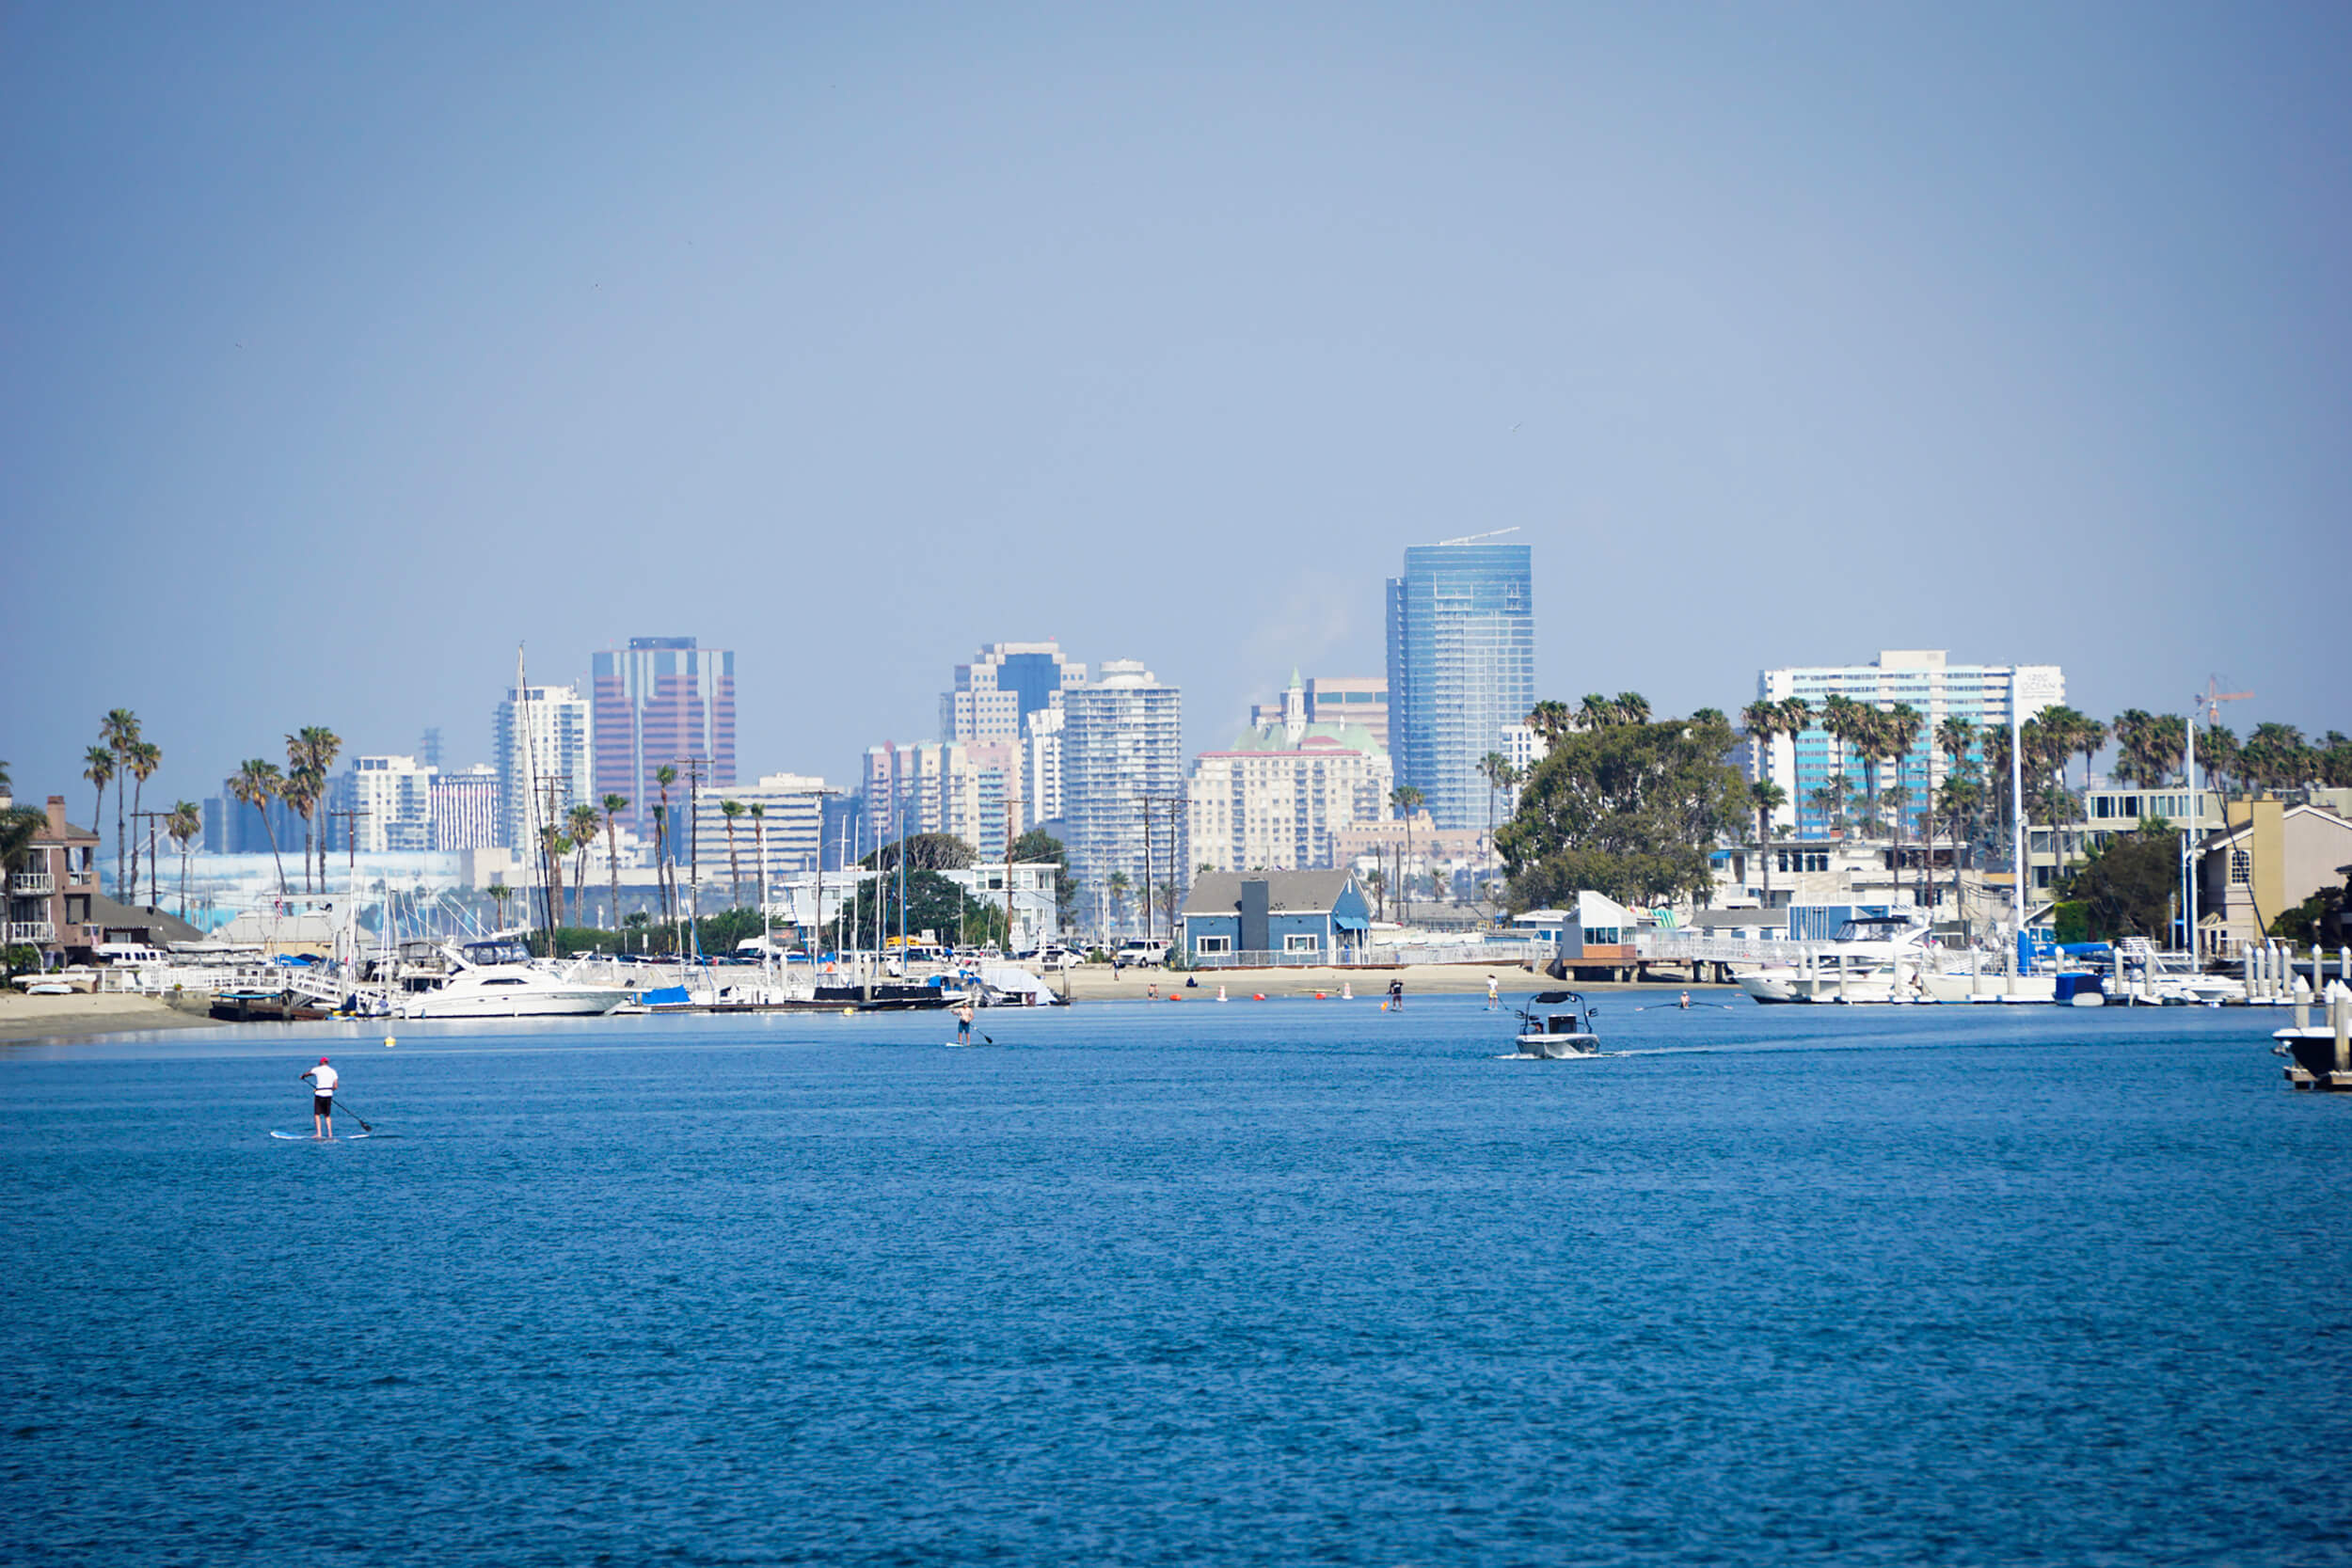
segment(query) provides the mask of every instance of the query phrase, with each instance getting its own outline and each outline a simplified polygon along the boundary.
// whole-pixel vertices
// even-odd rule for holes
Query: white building
[[[1981,736],[1987,729],[2006,729],[2010,721],[2011,691],[2015,689],[2020,721],[2065,701],[2062,671],[2056,665],[1994,666],[1952,664],[1944,651],[1886,650],[1868,665],[1782,668],[1759,673],[1757,696],[1770,702],[1802,697],[1809,706],[1813,720],[1800,735],[1775,735],[1767,748],[1746,743],[1740,750],[1750,778],[1771,778],[1788,797],[1776,822],[1798,836],[1829,836],[1828,822],[1814,795],[1841,773],[1859,788],[1863,768],[1820,725],[1824,704],[1834,694],[1883,710],[1903,702],[1923,716],[1919,736],[1899,766],[1882,765],[1882,788],[1900,784],[1923,804],[1927,787],[1940,787],[1949,768],[1934,734],[1947,718],[1961,718],[1977,726],[1980,745],[1971,753],[1981,761]]]
[[[501,791],[497,769],[479,763],[461,770],[438,770],[429,786],[434,851],[457,851],[499,846],[501,838]]]
[[[864,787],[866,821],[874,843],[886,844],[915,833],[945,833],[962,838],[979,856],[1002,859],[1006,848],[1006,777],[1004,768],[985,764],[961,742],[925,742],[909,745],[888,743],[869,748],[866,755]]]
[[[826,787],[823,778],[783,772],[764,776],[755,783],[707,787],[697,793],[695,809],[701,869],[706,883],[730,876],[726,802],[734,801],[746,809],[734,819],[733,847],[745,882],[745,900],[755,899],[762,848],[771,880],[817,867]],[[755,819],[750,813],[755,806],[761,812]]]
[[[1138,660],[1113,660],[1104,664],[1099,681],[1063,691],[1062,793],[1071,871],[1090,899],[1103,897],[1114,874],[1123,874],[1138,898],[1148,881],[1184,884],[1185,855],[1181,802],[1184,792],[1181,690],[1164,684]]]
[[[942,695],[940,739],[967,744],[1016,740],[1024,734],[1028,720],[1041,712],[1059,710],[1061,691],[1085,683],[1088,667],[1067,659],[1056,641],[1010,642],[985,645],[972,662],[955,666],[953,689]]]
[[[405,755],[354,756],[348,768],[335,779],[331,812],[347,815],[329,818],[336,831],[329,838],[334,847],[364,853],[427,852],[435,849],[432,788],[438,769],[420,766],[414,756]]]
[[[1195,761],[1185,808],[1190,848],[1187,871],[1200,864],[1220,871],[1290,870],[1331,867],[1334,831],[1386,816],[1393,772],[1386,748],[1366,727],[1343,721],[1311,722],[1305,686],[1295,673],[1279,708],[1261,706],[1252,712],[1261,721],[1226,750],[1201,753]]]
[[[1021,831],[1061,818],[1064,813],[1063,768],[1063,736],[1067,719],[1066,710],[1059,705],[1031,715],[1025,726],[1020,756],[1022,791],[1021,809],[1016,815]]]
[[[506,846],[528,853],[537,845],[542,825],[561,825],[574,803],[593,801],[590,704],[572,685],[512,688],[494,713],[493,757],[501,786],[502,827]]]

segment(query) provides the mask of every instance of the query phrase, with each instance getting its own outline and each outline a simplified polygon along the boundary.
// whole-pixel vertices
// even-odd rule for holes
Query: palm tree
[[[723,819],[730,868],[733,907],[739,909],[742,906],[741,881],[736,844],[735,824],[744,812],[743,803],[731,800],[722,800],[720,809]]]
[[[127,836],[123,793],[123,777],[127,771],[132,750],[141,739],[140,721],[130,709],[119,708],[110,711],[102,721],[102,739],[113,755],[118,811],[116,895],[127,902],[135,900],[135,895],[124,886]],[[103,825],[94,821],[93,828]]]
[[[1767,699],[1758,699],[1740,709],[1740,721],[1750,741],[1759,779],[1770,777],[1772,748],[1779,734],[1792,733],[1788,729],[1782,705]]]
[[[608,793],[602,797],[605,833],[607,838],[609,869],[613,924],[616,932],[621,927],[618,894],[616,815],[628,807],[629,800],[616,793]]]
[[[1762,862],[1764,877],[1763,891],[1765,908],[1771,909],[1772,856],[1771,845],[1774,815],[1787,801],[1787,793],[1780,785],[1769,779],[1759,779],[1751,783],[1749,789],[1751,802],[1757,814],[1759,856]]]
[[[1923,714],[1906,703],[1898,702],[1877,717],[1876,737],[1882,749],[1894,764],[1895,782],[1887,792],[1894,816],[1894,858],[1898,879],[1904,825],[1903,808],[1911,796],[1904,780],[1904,768],[1926,722]]]
[[[130,820],[139,820],[144,784],[159,769],[162,754],[159,745],[135,738],[123,751],[124,764],[135,783],[132,798]],[[135,901],[140,868],[139,845],[135,832],[130,847],[129,888]]]
[[[1822,819],[1831,838],[1841,836],[1848,823],[1847,810],[1851,797],[1851,789],[1843,774],[1832,775],[1806,797],[1807,802]]]
[[[287,798],[303,816],[305,823],[305,869],[306,890],[310,886],[310,852],[312,840],[310,818],[313,811],[326,800],[329,775],[343,742],[326,726],[311,725],[285,737],[289,780],[299,781],[298,794],[288,791]],[[318,834],[318,868],[321,886],[326,883],[326,834]]]
[[[265,759],[252,758],[243,762],[229,782],[230,792],[239,800],[255,808],[260,814],[277,866],[281,896],[285,896],[288,891],[282,864],[268,810],[269,801],[279,794],[284,782],[278,767]]]
[[[586,802],[578,802],[569,809],[565,824],[566,832],[577,856],[573,884],[574,925],[584,926],[586,922],[585,898],[585,880],[588,854],[602,824],[596,807]]]
[[[547,878],[545,899],[546,921],[549,931],[549,950],[546,957],[555,958],[552,937],[553,929],[564,923],[564,872],[563,861],[571,847],[561,826],[549,823],[540,828],[541,856]]]
[[[1391,792],[1391,802],[1405,822],[1405,857],[1399,866],[1400,912],[1404,923],[1409,925],[1409,888],[1412,828],[1412,814],[1423,801],[1423,793],[1412,784],[1396,786]]]
[[[498,912],[498,923],[501,929],[506,927],[506,906],[515,892],[501,880],[494,880],[484,890],[493,900]]]
[[[1112,923],[1116,929],[1123,930],[1126,925],[1124,913],[1126,896],[1132,886],[1132,880],[1124,871],[1114,871],[1107,879],[1106,884],[1111,911]]]
[[[747,808],[755,835],[755,880],[760,890],[763,936],[766,930],[767,911],[766,884],[764,879],[767,867],[764,833],[765,805],[755,801]],[[1005,857],[1009,865],[1012,857],[1009,846]]]
[[[2072,714],[2069,726],[2069,736],[2072,751],[2082,754],[2085,764],[2085,799],[2092,787],[2091,768],[2095,753],[2106,746],[2108,738],[2108,726],[2094,718],[2076,712]]]
[[[2198,748],[2201,764],[2206,776],[2206,788],[2220,793],[2225,816],[2232,784],[2241,780],[2241,763],[2240,745],[2233,730],[2217,722],[2208,725],[2201,735]]]
[[[306,893],[311,891],[310,862],[311,840],[310,820],[321,800],[319,782],[307,768],[296,767],[288,770],[278,788],[279,795],[304,821],[304,835],[302,867],[305,878]]]
[[[199,809],[192,802],[182,800],[175,803],[166,819],[165,825],[167,835],[178,845],[182,860],[182,869],[179,911],[180,918],[185,919],[187,904],[186,890],[190,847],[193,841],[201,832],[202,823]]]
[[[656,813],[657,843],[657,874],[665,923],[674,919],[674,883],[667,847],[669,817],[669,786],[676,781],[678,774],[675,767],[664,764],[656,768],[655,779],[660,794],[660,804]]]
[[[1569,730],[1573,718],[1565,704],[1554,700],[1546,700],[1537,702],[1525,721],[1550,747],[1557,746]]]
[[[2307,784],[2314,768],[2315,758],[2298,727],[2268,721],[2256,726],[2243,747],[2243,766],[2248,781],[2267,792],[2284,790]]]
[[[1387,878],[1383,870],[1376,868],[1363,877],[1364,884],[1373,892],[1378,906],[1377,918],[1386,921],[1385,897]]]
[[[1582,698],[1576,714],[1576,721],[1583,730],[1592,731],[1611,726],[1617,721],[1616,706],[1601,693],[1588,693]]]
[[[1626,691],[1618,694],[1612,705],[1617,721],[1622,724],[1643,724],[1648,722],[1652,709],[1648,700],[1637,691]]]
[[[103,829],[103,802],[106,785],[115,777],[117,757],[113,750],[103,745],[91,746],[86,752],[83,777],[94,785],[95,795],[92,823],[94,831]]]
[[[1834,743],[1835,775],[1840,784],[1842,794],[1847,772],[1846,756],[1848,749],[1857,743],[1868,726],[1867,709],[1842,694],[1833,694],[1824,701],[1820,725]]]

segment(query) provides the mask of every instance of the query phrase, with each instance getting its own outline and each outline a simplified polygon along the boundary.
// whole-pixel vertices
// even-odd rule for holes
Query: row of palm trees
[[[281,896],[290,891],[269,811],[270,800],[282,800],[303,820],[302,872],[306,894],[326,884],[327,833],[313,831],[313,820],[326,807],[331,770],[342,749],[343,740],[326,725],[309,725],[284,736],[286,763],[282,768],[263,756],[243,760],[228,782],[230,795],[259,812],[277,868]],[[317,881],[312,879],[314,852]]]
[[[83,778],[94,786],[93,828],[103,828],[105,789],[109,783],[115,784],[117,811],[115,891],[128,902],[135,901],[142,866],[141,843],[129,825],[152,815],[178,847],[181,858],[181,915],[185,918],[187,863],[194,840],[201,833],[201,813],[194,803],[180,800],[167,812],[150,815],[143,810],[143,786],[159,769],[164,754],[159,745],[144,737],[141,721],[132,710],[117,707],[102,719],[100,741],[85,752]],[[159,869],[150,858],[146,866],[151,906],[158,902],[155,885]]]

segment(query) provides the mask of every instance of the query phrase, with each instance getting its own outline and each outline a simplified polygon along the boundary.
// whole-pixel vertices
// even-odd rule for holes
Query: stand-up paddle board
[[[373,1135],[366,1132],[340,1134],[331,1139],[321,1139],[312,1134],[304,1134],[273,1130],[270,1134],[273,1138],[293,1141],[332,1141],[341,1142],[364,1140]]]

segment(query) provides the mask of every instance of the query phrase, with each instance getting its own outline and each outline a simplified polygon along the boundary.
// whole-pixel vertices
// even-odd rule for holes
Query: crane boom
[[[1499,537],[1513,532],[1519,531],[1519,526],[1516,526],[1454,538],[1445,539],[1438,542],[1440,546],[1461,546],[1474,543],[1480,540]]]

